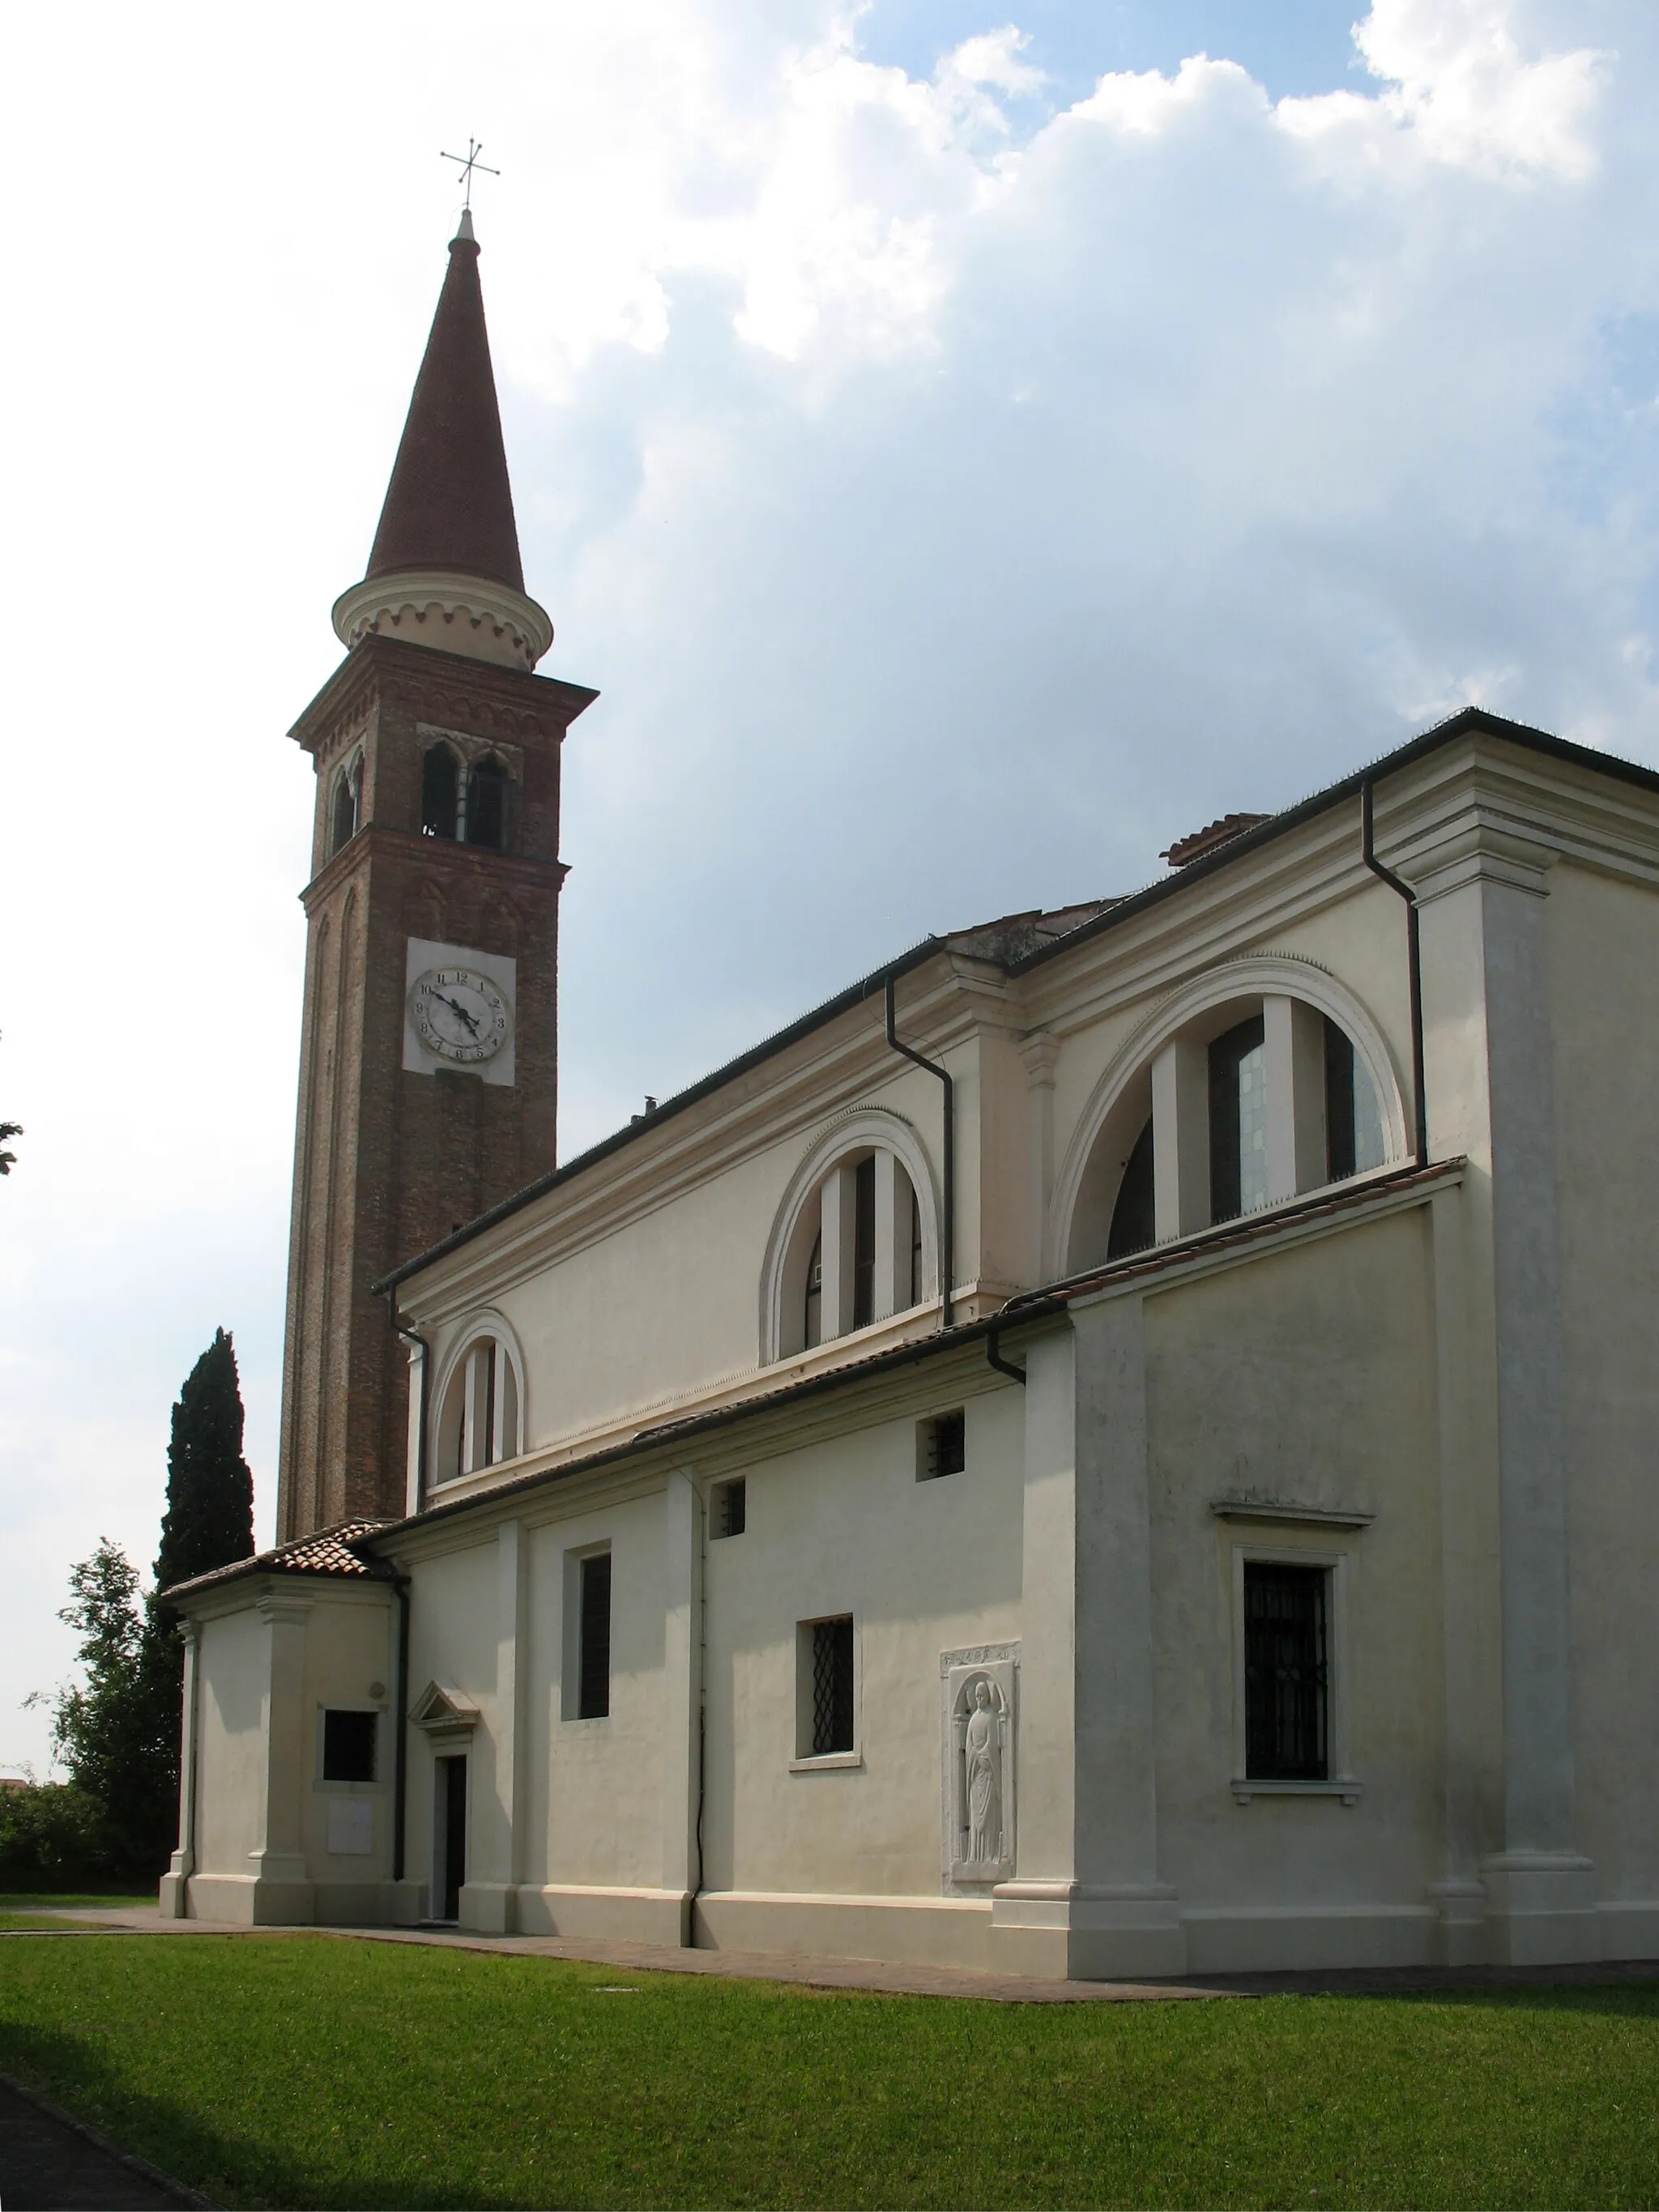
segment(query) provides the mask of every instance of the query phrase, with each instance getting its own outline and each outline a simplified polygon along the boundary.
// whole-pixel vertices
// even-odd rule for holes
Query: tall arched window
[[[472,1339],[451,1371],[444,1389],[436,1431],[434,1479],[438,1484],[456,1480],[518,1455],[521,1450],[521,1393],[518,1365],[512,1347],[498,1334],[480,1334]]]
[[[331,819],[330,854],[337,854],[358,830],[360,817],[362,758],[360,752],[339,771],[335,781]]]
[[[464,826],[465,841],[471,845],[501,851],[507,847],[507,804],[510,781],[505,769],[494,758],[485,758],[472,767],[466,780]]]
[[[920,1204],[909,1175],[891,1151],[871,1147],[841,1156],[804,1197],[784,1256],[778,1346],[780,1357],[808,1349],[907,1310],[922,1301],[922,1240]]]
[[[457,836],[459,805],[459,762],[449,746],[441,742],[432,745],[424,755],[422,764],[421,831],[424,836],[451,840]]]

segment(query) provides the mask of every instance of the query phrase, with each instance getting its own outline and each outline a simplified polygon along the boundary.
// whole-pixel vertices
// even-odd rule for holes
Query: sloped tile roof
[[[392,1524],[385,1520],[347,1521],[173,1586],[160,1595],[168,1601],[248,1576],[258,1574],[301,1574],[388,1579],[394,1572],[387,1563],[355,1550],[356,1543]]]

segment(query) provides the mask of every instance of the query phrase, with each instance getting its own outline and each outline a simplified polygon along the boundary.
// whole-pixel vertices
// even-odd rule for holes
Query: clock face
[[[428,970],[415,980],[410,995],[411,1017],[417,1033],[428,1049],[445,1059],[462,1065],[489,1060],[507,1041],[512,1017],[505,994],[489,977],[472,969],[456,966]]]

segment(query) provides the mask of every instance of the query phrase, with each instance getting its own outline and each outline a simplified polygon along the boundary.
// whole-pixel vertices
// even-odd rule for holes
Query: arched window
[[[423,836],[454,840],[458,833],[459,805],[459,762],[449,746],[441,742],[431,746],[424,755],[422,763],[421,830]]]
[[[356,833],[360,820],[362,759],[360,752],[339,771],[335,781],[331,820],[330,855],[337,854]]]
[[[466,782],[464,817],[465,841],[471,845],[503,851],[507,845],[507,804],[510,780],[504,768],[491,757],[478,762],[469,772]]]
[[[922,1302],[921,1207],[908,1172],[890,1150],[868,1147],[841,1156],[804,1197],[785,1255],[778,1354],[787,1356],[890,1317]]]
[[[438,1484],[453,1480],[519,1455],[522,1449],[520,1382],[518,1362],[512,1346],[499,1334],[482,1334],[471,1339],[450,1372],[444,1389],[436,1431],[434,1478]]]
[[[1105,1076],[1056,1180],[1053,1256],[1055,1273],[1074,1273],[1382,1167],[1404,1154],[1404,1111],[1385,1045],[1361,1008],[1323,970],[1267,957],[1210,972],[1170,1000]]]

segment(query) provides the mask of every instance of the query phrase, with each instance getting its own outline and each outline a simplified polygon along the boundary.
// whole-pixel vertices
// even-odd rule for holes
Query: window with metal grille
[[[854,1642],[852,1617],[845,1616],[811,1624],[811,1756],[818,1757],[854,1750]]]
[[[919,1425],[917,1479],[924,1481],[957,1474],[965,1470],[965,1413],[959,1409],[927,1419]]]
[[[713,1498],[712,1534],[720,1539],[741,1535],[746,1527],[746,1490],[744,1479],[738,1478],[716,1486]]]
[[[1328,1573],[1324,1568],[1248,1560],[1244,1565],[1246,1774],[1252,1779],[1322,1780],[1328,1779]]]
[[[609,1551],[592,1555],[580,1560],[578,1719],[608,1717],[610,1704],[611,1600],[611,1555]]]
[[[324,1712],[322,1778],[326,1782],[370,1783],[374,1779],[377,1714],[372,1711],[327,1710]]]

